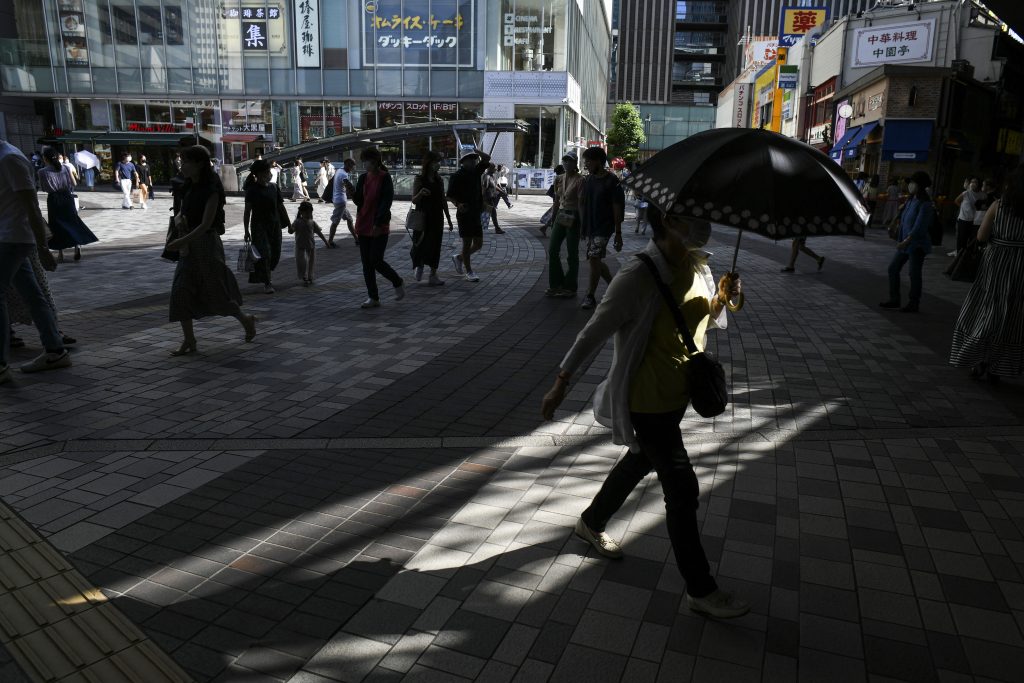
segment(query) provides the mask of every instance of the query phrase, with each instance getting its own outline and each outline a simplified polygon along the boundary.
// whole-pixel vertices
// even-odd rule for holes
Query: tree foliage
[[[620,156],[629,161],[635,161],[640,148],[646,141],[642,119],[638,108],[630,102],[615,105],[612,115],[611,127],[607,135],[607,141],[610,157]]]

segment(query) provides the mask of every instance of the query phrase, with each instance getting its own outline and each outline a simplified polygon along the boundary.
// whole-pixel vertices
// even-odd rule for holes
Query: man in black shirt
[[[465,273],[466,280],[473,282],[480,281],[471,268],[471,255],[482,248],[483,238],[482,220],[481,216],[484,210],[481,179],[488,167],[490,156],[478,149],[464,155],[460,161],[460,169],[450,178],[447,196],[448,200],[455,204],[459,234],[463,242],[463,248],[461,253],[453,255],[452,259],[457,273]]]

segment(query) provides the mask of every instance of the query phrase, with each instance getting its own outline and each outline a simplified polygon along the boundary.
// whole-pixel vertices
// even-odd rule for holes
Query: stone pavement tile
[[[806,614],[801,614],[799,619],[800,629],[800,641],[801,647],[830,652],[848,657],[861,658],[863,653],[860,630],[857,624],[824,617]]]
[[[457,610],[434,639],[434,644],[485,659],[491,658],[511,627],[508,622],[465,610]]]
[[[641,623],[637,620],[587,609],[580,619],[572,635],[572,642],[609,652],[625,655],[630,653]]]
[[[480,658],[431,644],[427,648],[418,660],[418,664],[435,669],[467,678],[475,678],[483,669],[486,662]]]
[[[573,644],[569,644],[566,648],[549,680],[553,683],[564,681],[595,680],[618,680],[625,669],[628,660],[625,656],[617,655]]]
[[[303,670],[335,680],[348,681],[358,681],[371,672],[392,647],[388,644],[342,632],[336,635],[311,658],[306,663]]]
[[[866,680],[866,672],[863,660],[801,647],[799,657],[799,680],[803,683],[809,683],[826,680],[837,683],[859,683]]]
[[[533,591],[489,580],[481,580],[465,600],[463,605],[464,609],[499,618],[508,621],[514,621],[522,608],[532,596]]]

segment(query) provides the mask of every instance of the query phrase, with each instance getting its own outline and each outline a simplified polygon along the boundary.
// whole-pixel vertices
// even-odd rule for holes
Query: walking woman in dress
[[[384,259],[390,231],[391,211],[394,194],[393,179],[382,162],[381,154],[377,148],[371,147],[363,150],[360,155],[365,171],[358,179],[353,199],[358,208],[355,226],[355,231],[368,298],[360,307],[366,309],[380,307],[379,293],[376,281],[377,272],[383,275],[394,287],[396,301],[405,297],[404,281]]]
[[[293,188],[291,201],[305,201],[310,199],[310,195],[306,186],[307,174],[303,166],[301,159],[297,159],[292,166],[292,176]]]
[[[63,262],[63,250],[74,247],[74,260],[78,261],[81,257],[80,246],[98,241],[97,237],[93,234],[79,216],[75,208],[74,183],[70,173],[61,163],[57,151],[52,148],[44,148],[43,153],[45,164],[38,172],[39,187],[47,194],[48,221],[52,236],[48,243],[48,248],[58,251],[58,262]]]
[[[411,255],[417,282],[422,279],[424,267],[430,267],[428,286],[439,286],[445,283],[437,276],[443,239],[444,219],[447,219],[449,233],[453,227],[445,195],[444,183],[439,174],[441,155],[434,151],[428,151],[424,156],[420,173],[414,178],[412,202],[424,216],[424,226],[421,231],[414,233]]]
[[[186,179],[182,192],[181,211],[174,217],[178,237],[166,246],[180,252],[173,280],[169,307],[170,321],[181,323],[184,339],[178,350],[170,352],[174,357],[197,352],[197,342],[194,334],[193,320],[212,315],[231,316],[237,319],[245,330],[245,342],[251,342],[256,334],[256,316],[244,314],[241,308],[242,298],[235,276],[225,262],[224,248],[220,236],[224,230],[225,193],[220,179],[214,174],[207,149],[197,145],[182,151],[182,173]]]
[[[1010,175],[1002,198],[994,201],[986,212],[977,235],[979,243],[987,243],[975,281],[963,304],[954,329],[950,363],[953,367],[970,367],[972,377],[998,382],[1001,377],[1021,375],[1024,364],[1024,166],[1018,166]]]
[[[53,313],[54,318],[58,323],[58,331],[65,347],[74,345],[78,340],[64,333],[60,328],[58,311],[49,288],[46,275],[37,253],[33,252],[29,257],[33,272],[40,289]],[[7,308],[10,325],[18,324],[29,326],[34,325],[30,306],[21,296],[17,289],[12,288],[7,291]],[[21,348],[25,346],[25,342],[16,336],[12,327],[10,331],[11,348]]]
[[[318,198],[318,203],[324,203],[324,193],[328,186],[331,180],[328,167],[328,160],[324,158],[321,162],[317,175],[316,193]]]
[[[255,265],[255,270],[249,274],[249,283],[264,283],[264,293],[273,294],[272,273],[280,261],[282,242],[282,229],[290,224],[281,194],[277,186],[271,182],[271,165],[263,159],[253,162],[250,174],[244,185],[245,205],[243,216],[244,238],[253,244],[260,256]]]

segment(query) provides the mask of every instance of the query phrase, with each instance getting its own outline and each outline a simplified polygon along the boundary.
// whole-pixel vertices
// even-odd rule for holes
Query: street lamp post
[[[643,119],[645,139],[645,144],[650,149],[648,138],[649,136],[649,129],[652,118],[652,116],[649,112]]]

